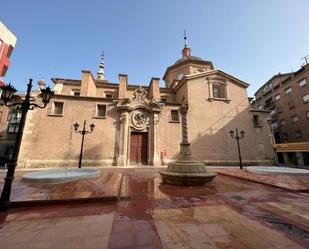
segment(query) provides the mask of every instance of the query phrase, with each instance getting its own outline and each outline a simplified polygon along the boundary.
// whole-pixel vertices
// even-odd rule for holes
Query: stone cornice
[[[188,75],[185,75],[185,78],[189,80],[189,79],[193,79],[197,78],[210,76],[216,74],[218,74],[231,80],[245,88],[246,88],[250,85],[249,84],[227,73],[218,69],[214,70],[213,70],[201,73]]]
[[[112,103],[115,99],[111,99],[100,97],[83,96],[66,95],[56,94],[51,98],[54,99],[70,99],[80,101],[88,100],[93,101],[97,101],[108,102]]]
[[[69,84],[79,84],[79,85],[81,84],[81,80],[72,79],[56,78],[51,78],[51,81],[55,84],[59,83],[57,82],[59,81],[63,81],[60,83]]]

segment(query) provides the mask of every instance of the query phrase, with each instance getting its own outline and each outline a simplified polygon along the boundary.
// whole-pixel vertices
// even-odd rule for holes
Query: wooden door
[[[148,163],[148,133],[142,132],[131,132],[130,153],[130,164],[142,164],[147,165]]]

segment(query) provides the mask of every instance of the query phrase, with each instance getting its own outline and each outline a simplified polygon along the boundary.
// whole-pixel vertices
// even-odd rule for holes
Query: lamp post
[[[28,110],[32,110],[35,108],[40,108],[42,109],[46,107],[54,93],[49,87],[45,88],[46,89],[41,89],[41,94],[43,105],[43,107],[33,102],[33,100],[30,95],[32,87],[32,79],[29,79],[29,83],[27,85],[27,90],[26,95],[24,99],[21,98],[17,100],[13,97],[16,90],[11,84],[5,85],[1,87],[2,93],[1,98],[6,106],[10,107],[13,106],[19,108],[21,111],[21,117],[18,130],[16,137],[14,148],[12,156],[9,160],[7,167],[8,168],[6,176],[4,179],[5,181],[1,196],[0,203],[0,209],[5,210],[9,207],[10,201],[11,188],[14,177],[15,170],[17,163],[19,152],[23,134],[23,130],[25,125],[26,118]]]
[[[79,125],[77,122],[73,125],[74,127],[75,132],[81,134],[82,134],[82,139],[80,152],[78,168],[81,168],[83,152],[84,138],[85,134],[92,133],[95,127],[96,126],[92,123],[90,126],[90,131],[86,131],[85,128],[86,124],[86,120],[84,120],[83,129],[84,130],[78,131]]]
[[[234,135],[235,132],[232,130],[229,132],[232,138],[236,139],[238,148],[239,160],[240,165],[240,169],[243,169],[242,160],[241,156],[240,147],[239,140],[244,138],[245,132],[243,130],[238,133],[238,129],[236,127],[235,131],[236,129],[236,134]]]

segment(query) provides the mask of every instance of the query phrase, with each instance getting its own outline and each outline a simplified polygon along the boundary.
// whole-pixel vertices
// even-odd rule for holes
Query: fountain
[[[161,174],[163,183],[175,185],[188,185],[186,186],[195,185],[202,185],[214,179],[218,173],[208,172],[204,163],[199,162],[193,158],[191,151],[190,144],[188,141],[187,116],[188,109],[188,105],[182,104],[179,110],[181,115],[182,125],[182,141],[180,144],[180,156],[174,163],[169,163],[167,168],[165,171],[161,171],[160,174]]]
[[[45,170],[27,173],[22,176],[22,180],[27,182],[36,183],[48,184],[61,183],[77,180],[87,178],[93,178],[98,177],[101,175],[101,171],[99,169],[91,168],[69,168],[65,168],[57,169]]]
[[[286,167],[268,166],[249,166],[251,167],[246,167],[246,169],[248,172],[260,174],[281,174],[296,175],[300,175],[298,176],[305,175],[309,175],[309,170],[304,169],[292,168]]]

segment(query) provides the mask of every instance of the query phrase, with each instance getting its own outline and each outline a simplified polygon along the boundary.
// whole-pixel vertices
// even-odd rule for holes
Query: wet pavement
[[[309,248],[309,193],[292,191],[224,175],[218,175],[212,183],[202,187],[185,187],[165,185],[161,185],[161,179],[156,169],[116,169],[114,170],[104,170],[105,174],[123,174],[120,191],[121,195],[131,197],[121,199],[116,202],[103,202],[71,204],[65,204],[50,206],[19,208],[12,209],[6,213],[0,213],[0,248],[52,248],[81,248],[85,249],[104,248],[117,249],[150,248],[233,248],[237,249],[254,248],[258,249],[281,248],[289,249],[304,248]]]
[[[216,171],[221,174],[227,175],[240,178],[242,179],[246,179],[257,182],[290,190],[296,191],[309,192],[309,176],[308,174],[300,175],[294,175],[274,173],[270,174],[262,174],[252,173],[245,170],[235,169],[236,168],[231,169],[227,168],[216,168]]]
[[[100,177],[93,178],[89,178],[59,183],[52,183],[48,184],[44,183],[32,183],[22,180],[22,175],[29,172],[23,171],[16,172],[11,194],[11,200],[14,206],[17,205],[28,205],[34,202],[42,203],[43,202],[58,201],[63,202],[64,200],[71,201],[78,201],[86,199],[89,201],[110,200],[117,200],[121,190],[121,185],[123,180],[124,174],[120,172],[107,171],[101,172]],[[3,189],[4,179],[4,171],[0,176],[0,189]]]

